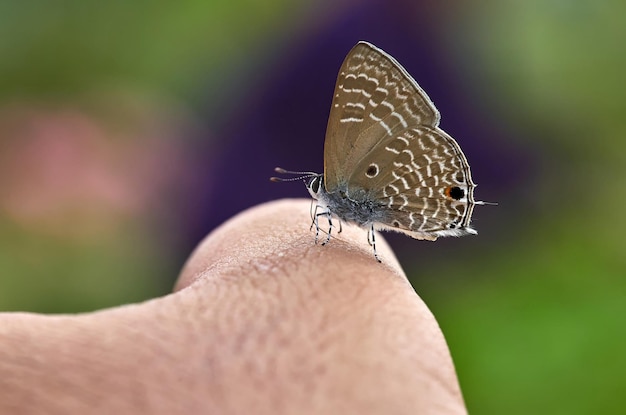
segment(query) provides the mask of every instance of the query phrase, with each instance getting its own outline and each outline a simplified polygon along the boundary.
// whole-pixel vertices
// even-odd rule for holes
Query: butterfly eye
[[[319,190],[321,182],[321,178],[322,177],[318,176],[312,179],[309,185],[310,190],[314,193],[317,194]]]

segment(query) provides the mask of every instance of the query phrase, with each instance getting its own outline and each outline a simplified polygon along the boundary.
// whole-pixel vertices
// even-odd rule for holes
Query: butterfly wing
[[[442,130],[436,127],[421,126],[403,131],[395,136],[382,141],[356,165],[349,180],[348,194],[365,191],[371,199],[380,201],[385,212],[383,219],[377,224],[379,228],[399,231],[419,239],[435,239],[439,236],[459,236],[477,232],[469,226],[474,205],[473,192],[475,185],[472,180],[469,165],[457,142]]]
[[[345,183],[362,159],[384,140],[389,140],[404,130],[422,125],[433,127],[438,126],[440,115],[430,99],[399,63],[385,52],[366,42],[359,42],[349,53],[341,66],[335,88],[326,134],[324,150],[324,174],[326,190],[332,193],[340,183]]]

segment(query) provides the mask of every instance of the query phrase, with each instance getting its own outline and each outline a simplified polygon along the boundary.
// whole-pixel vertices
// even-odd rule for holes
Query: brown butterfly
[[[316,229],[316,242],[320,231],[319,217],[325,216],[330,224],[324,245],[330,240],[333,224],[332,217],[368,229],[368,241],[373,247],[375,257],[379,261],[375,244],[375,230],[389,230],[403,233],[414,238],[433,241],[442,236],[460,236],[478,233],[469,225],[475,204],[484,204],[473,199],[475,185],[472,181],[469,164],[457,142],[439,127],[440,114],[425,92],[395,59],[370,43],[360,41],[348,54],[340,69],[334,93],[326,134],[324,150],[324,173],[292,172],[277,167],[276,172],[304,175],[291,180],[304,179],[311,196],[317,201],[312,224]],[[276,182],[286,179],[272,178]]]

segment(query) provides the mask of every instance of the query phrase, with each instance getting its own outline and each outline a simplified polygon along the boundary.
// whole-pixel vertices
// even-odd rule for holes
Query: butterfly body
[[[328,212],[327,214],[333,215],[343,221],[355,224],[361,227],[369,227],[373,224],[379,222],[385,222],[387,219],[387,214],[382,203],[375,198],[375,193],[370,190],[359,188],[349,188],[347,183],[342,183],[331,193],[327,192],[323,180],[323,174],[316,177],[319,182],[319,187],[316,182],[313,186],[309,185],[309,191],[312,197],[316,199],[319,206],[323,208],[323,212]]]

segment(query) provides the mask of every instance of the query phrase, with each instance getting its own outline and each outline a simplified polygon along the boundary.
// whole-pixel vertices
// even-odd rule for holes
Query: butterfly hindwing
[[[381,201],[381,208],[386,210],[384,226],[408,233],[413,232],[437,235],[472,233],[469,224],[474,203],[473,192],[475,185],[472,180],[468,163],[457,142],[439,128],[423,126],[403,131],[394,137],[380,142],[355,168],[348,181],[348,197],[351,190],[363,189],[370,194],[373,199]]]

